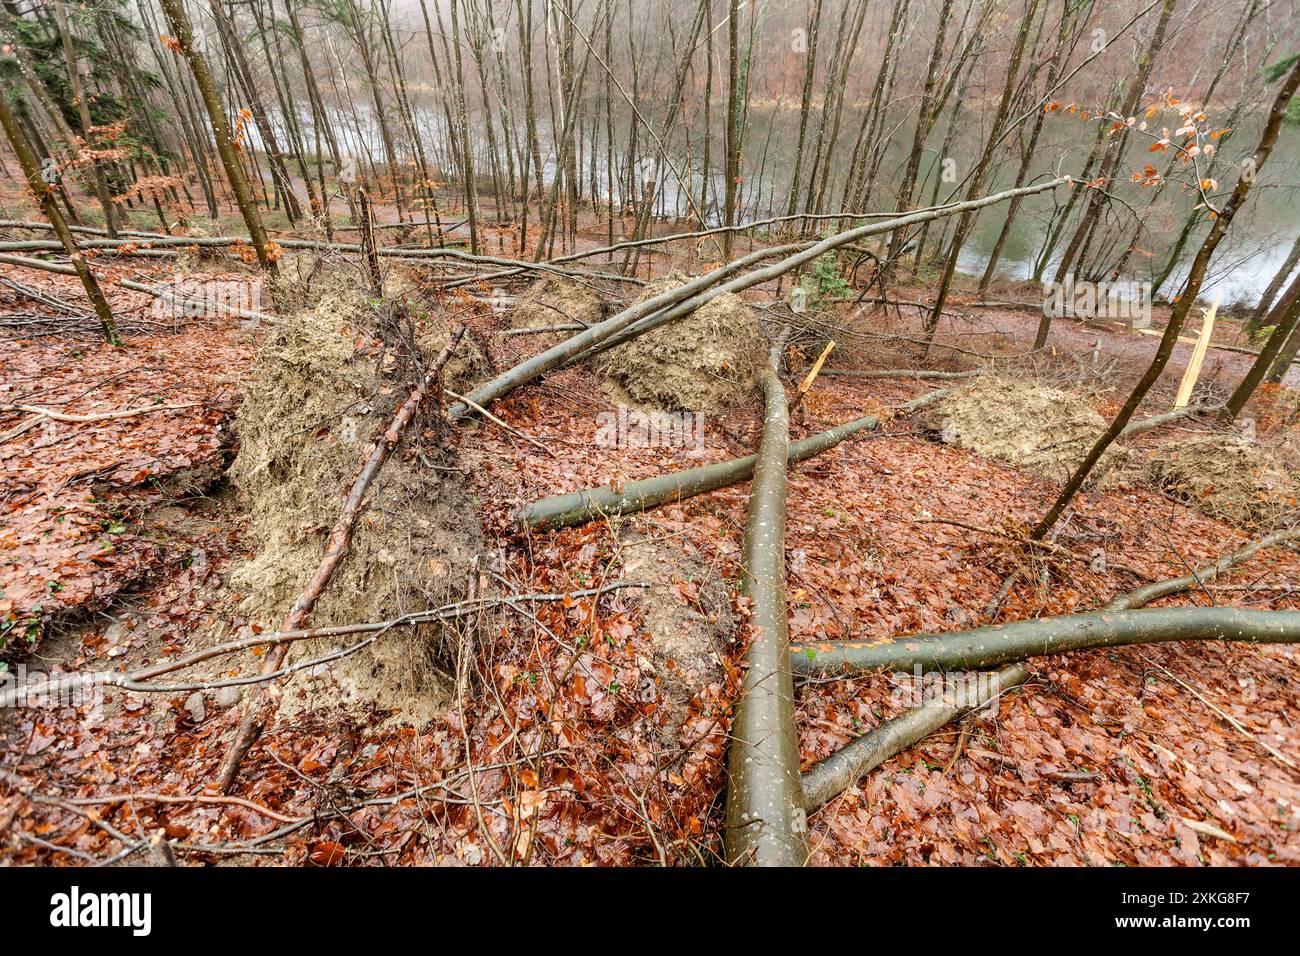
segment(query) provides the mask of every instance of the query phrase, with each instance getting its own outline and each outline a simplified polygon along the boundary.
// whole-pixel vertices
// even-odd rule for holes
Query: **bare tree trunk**
[[[761,374],[766,408],[748,510],[742,565],[742,587],[753,603],[749,624],[753,635],[745,654],[746,666],[730,732],[725,849],[728,864],[758,866],[800,866],[807,862],[807,830],[799,768],[799,748],[794,719],[793,688],[788,652],[788,612],[785,583],[786,474],[789,439],[789,415],[784,388],[771,364]]]
[[[272,6],[270,25],[266,20],[260,2],[251,6],[258,25],[258,32],[277,101],[281,110],[290,144],[308,195],[311,212],[315,217],[325,217],[326,213],[307,164],[297,109],[288,80],[281,40],[281,31],[273,26],[276,22]],[[267,41],[268,32],[273,36],[275,48],[274,55]],[[327,237],[330,233],[328,221],[326,221]]]
[[[1272,368],[1300,322],[1300,275],[1297,276],[1286,292],[1269,313],[1263,324],[1275,327],[1264,346],[1239,385],[1225,404],[1219,416],[1224,421],[1233,421],[1249,401],[1255,390]]]
[[[71,92],[77,108],[82,128],[82,135],[86,140],[88,149],[93,123],[90,115],[87,97],[82,84],[66,12],[62,3],[52,4],[60,38]],[[116,215],[102,167],[97,160],[92,165],[92,182],[94,191],[101,207],[109,237],[117,238]]]
[[[1209,104],[1223,79],[1234,65],[1252,21],[1258,12],[1261,0],[1250,0],[1250,4],[1242,14],[1230,36],[1223,53],[1223,59],[1202,97],[1202,102]],[[1131,238],[1127,246],[1110,271],[1114,277],[1119,277],[1138,248],[1146,229],[1148,216],[1138,215]],[[1171,172],[1182,162],[1179,156],[1175,155],[1169,158],[1159,183],[1150,192],[1147,204],[1147,210],[1153,209],[1164,193]],[[1243,95],[1222,125],[1231,129],[1237,126],[1238,119],[1245,106],[1246,95],[1243,90]],[[1217,150],[1202,175],[1212,177],[1219,158]],[[1226,137],[1220,139],[1218,146],[1222,149]]]
[[[816,140],[812,152],[813,165],[809,175],[809,188],[805,208],[814,214],[822,214],[828,188],[835,172],[832,160],[838,140],[849,73],[857,47],[870,0],[861,0],[856,7],[856,13],[846,38],[845,28],[850,6],[846,0],[840,23],[835,50],[829,69],[827,93],[824,97]]]
[[[983,188],[984,181],[1010,110],[1018,76],[1028,37],[1037,15],[1041,0],[1029,0],[1009,61],[1006,81],[997,111],[991,124],[985,147],[970,180],[968,199],[975,199]],[[934,307],[926,323],[926,340],[932,341],[944,308],[961,250],[974,219],[974,213],[965,213],[957,221],[953,241],[936,296]]]
[[[728,0],[728,83],[727,116],[725,128],[724,189],[724,226],[736,225],[736,200],[740,169],[741,128],[744,98],[742,57],[739,45],[739,18],[741,7],[741,0]],[[734,238],[734,233],[729,231],[724,234],[724,258],[731,258]]]
[[[291,224],[301,217],[302,212],[300,203],[293,191],[291,182],[277,138],[268,118],[247,58],[233,22],[223,6],[223,0],[209,0],[208,4],[213,14],[222,42],[229,51],[248,98],[249,106],[266,154],[269,166],[285,202],[285,212]]]
[[[1173,352],[1187,316],[1195,303],[1211,258],[1238,210],[1244,202],[1258,173],[1269,157],[1277,141],[1283,117],[1300,81],[1300,59],[1297,59],[1276,97],[1254,155],[1239,178],[1232,195],[1214,218],[1212,227],[1193,262],[1186,285],[1177,300],[1153,360],[1124,405],[1032,532],[1034,540],[1042,540],[1055,524],[1108,447],[1123,430],[1152,386],[1160,376]]]
[[[864,113],[851,155],[841,206],[842,211],[856,211],[867,203],[873,188],[870,156],[877,147],[877,136],[885,106],[885,89],[895,58],[895,49],[903,28],[903,22],[911,0],[895,0],[885,46],[867,109]]]
[[[943,0],[935,40],[928,65],[910,153],[895,208],[896,212],[902,213],[910,207],[926,139],[931,127],[930,116],[936,108],[933,104],[933,93],[938,80],[949,18],[953,0]],[[888,254],[889,263],[893,263],[900,253],[906,237],[900,232],[891,236]]]
[[[1267,376],[1267,381],[1276,384],[1282,382],[1300,352],[1300,323],[1298,323],[1282,348],[1273,366]]]
[[[28,184],[69,257],[100,322],[105,341],[111,344],[118,344],[118,333],[111,309],[63,217],[54,198],[53,184],[48,184],[42,179],[40,167],[24,141],[16,119],[8,104],[7,98],[0,94],[0,122],[18,160]]]
[[[268,238],[239,160],[223,105],[205,59],[194,47],[192,27],[181,0],[159,0],[168,24],[186,59],[202,96],[227,178],[244,221],[261,268],[268,276],[273,301],[279,306],[278,270],[274,258],[269,256]]]
[[[450,0],[450,12],[454,58],[454,88],[456,115],[456,130],[460,143],[463,185],[465,194],[470,238],[470,250],[473,255],[478,253],[478,209],[473,157],[469,136],[458,11],[459,0]]]
[[[995,273],[999,259],[1012,230],[1013,224],[1021,203],[1014,199],[1007,209],[1007,214],[978,287],[979,293],[983,294],[987,289]],[[1057,39],[1050,62],[1045,87],[1048,91],[1053,87],[1058,76],[1072,22],[1068,0],[1063,3]],[[1035,158],[1035,152],[1046,114],[1045,110],[1037,110],[1029,138],[1024,147],[1014,186],[1022,185]]]
[[[1265,289],[1246,326],[1253,332],[1267,324],[1264,319],[1272,307],[1278,294],[1300,261],[1300,236],[1297,237],[1283,264]]]
[[[806,31],[805,70],[799,117],[797,142],[786,214],[791,217],[796,213],[801,184],[801,178],[808,122],[814,87],[818,41],[820,35],[823,0],[812,0],[812,6],[809,12]]]
[[[313,123],[318,139],[323,135],[330,151],[330,156],[336,177],[341,173],[343,161],[333,124],[325,108],[318,83],[305,46],[305,36],[299,21],[294,0],[282,0],[293,32],[294,45],[297,50],[306,88],[313,113]],[[330,198],[325,188],[323,170],[323,160],[317,151],[318,173],[327,222],[327,233],[329,229],[329,206]],[[357,215],[350,191],[345,191],[351,217],[355,222]]]
[[[1156,27],[1120,106],[1120,115],[1125,118],[1133,116],[1137,111],[1156,57],[1163,45],[1168,24],[1177,0],[1165,0]],[[1095,227],[1106,199],[1104,191],[1099,189],[1091,192],[1083,217],[1063,254],[1055,275],[1055,282],[1059,284],[1070,270],[1082,245]],[[1106,183],[1111,181],[1125,151],[1129,135],[1129,127],[1125,124],[1116,143],[1103,157],[1098,177]],[[1045,347],[1052,318],[1045,312],[1035,342],[1035,348]]]

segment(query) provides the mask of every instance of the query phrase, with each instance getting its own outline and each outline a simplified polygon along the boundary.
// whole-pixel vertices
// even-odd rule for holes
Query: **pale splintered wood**
[[[1217,311],[1222,295],[1221,291],[1216,295],[1212,304],[1205,314],[1204,321],[1190,360],[1179,387],[1174,405],[1175,410],[1186,406],[1190,399],[1191,393],[1199,376],[1212,334]]]

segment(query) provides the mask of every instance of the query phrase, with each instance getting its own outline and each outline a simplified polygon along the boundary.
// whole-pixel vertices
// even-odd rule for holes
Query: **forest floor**
[[[677,665],[646,627],[647,606],[622,590],[546,603],[485,620],[477,630],[471,675],[441,718],[412,728],[382,707],[323,706],[280,721],[252,750],[230,797],[208,790],[239,708],[205,693],[103,694],[0,713],[0,858],[45,864],[145,860],[162,852],[149,838],[161,830],[184,863],[712,863],[719,859],[726,723],[743,642],[722,637],[705,653],[716,667],[678,707],[656,690]],[[1300,653],[1291,645],[1163,644],[1035,659],[1029,683],[891,760],[809,817],[814,864],[1300,864]],[[37,619],[47,623],[29,671],[130,669],[179,655],[220,637],[274,629],[275,622],[249,620],[229,575],[251,552],[242,505],[222,477],[238,439],[232,423],[262,332],[224,318],[131,332],[118,350],[80,334],[0,335],[0,609],[17,641]],[[847,442],[791,470],[787,540],[792,640],[879,637],[970,626],[1023,554],[1014,542],[1055,497],[1056,483],[941,442],[915,422],[893,417],[881,431]],[[708,418],[701,448],[598,446],[599,414],[615,408],[594,372],[579,365],[496,402],[494,413],[545,448],[486,423],[458,431],[459,454],[500,586],[563,596],[631,574],[645,540],[684,556],[688,568],[658,594],[682,614],[711,622],[745,618],[746,600],[735,595],[748,489],[744,484],[626,519],[548,533],[521,533],[513,519],[518,506],[541,497],[740,456],[756,447],[761,415],[753,403]],[[1117,481],[1081,494],[1057,542],[1080,556],[1103,550],[1108,560],[1035,566],[1048,583],[1014,589],[1003,619],[1089,610],[1146,581],[1184,575],[1270,530],[1230,525],[1146,485]],[[849,337],[831,363],[841,368],[966,368],[1028,348],[1038,316],[1027,309],[974,307],[959,293],[929,360],[905,339],[920,335],[915,309],[836,312]],[[1099,414],[1112,414],[1155,348],[1155,336],[1058,320],[1051,352],[1017,371],[1079,392]],[[805,682],[798,690],[799,741],[805,767],[909,705],[898,681],[882,676]],[[1300,552],[1274,547],[1204,590],[1164,602],[1300,609]],[[795,438],[893,407],[930,389],[915,381],[820,377],[793,426]],[[1299,393],[1270,386],[1247,409],[1260,439],[1294,461]],[[484,304],[457,297],[447,303],[502,367],[541,347],[534,336],[492,338],[502,319]],[[1252,356],[1213,350],[1201,378],[1204,394],[1222,397]],[[183,406],[97,422],[36,421],[19,404],[85,414],[172,405]],[[84,302],[73,278],[13,271],[10,276],[69,302]],[[1191,345],[1181,345],[1147,412],[1166,408]],[[0,312],[54,316],[26,294],[0,286]],[[1175,425],[1138,440],[1148,448],[1205,426]],[[112,289],[120,313],[146,308],[145,297]],[[229,674],[257,665],[254,651],[230,659]],[[921,286],[894,290],[902,298],[927,298]],[[1245,345],[1227,322],[1222,342]],[[129,270],[162,277],[166,264]]]

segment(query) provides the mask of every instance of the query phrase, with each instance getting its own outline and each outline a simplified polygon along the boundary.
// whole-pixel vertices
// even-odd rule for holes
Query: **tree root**
[[[367,489],[400,440],[429,391],[440,379],[441,371],[465,332],[464,324],[457,327],[420,382],[413,388],[388,427],[373,443],[369,454],[354,480],[330,535],[322,560],[279,628],[282,632],[298,630],[305,624],[349,547],[356,520],[363,508]],[[269,713],[262,713],[261,691],[264,685],[258,685],[258,689],[251,693],[235,736],[224,757],[218,775],[217,787],[226,794],[233,785],[243,758],[258,736],[273,707],[265,708]],[[278,643],[267,653],[263,673],[270,673],[279,669],[290,647],[289,643]]]

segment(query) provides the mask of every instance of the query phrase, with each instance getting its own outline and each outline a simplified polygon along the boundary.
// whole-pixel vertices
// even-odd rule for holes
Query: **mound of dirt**
[[[937,431],[942,441],[1016,466],[1022,469],[1059,482],[1065,482],[1090,451],[1107,424],[1079,395],[1032,382],[985,374],[955,389],[924,412],[925,425]],[[1123,461],[1126,452],[1121,448],[1110,448],[1089,478],[1094,484]]]
[[[655,650],[651,670],[667,709],[666,727],[674,737],[688,718],[690,700],[710,685],[723,679],[722,659],[727,642],[734,638],[735,622],[726,585],[716,571],[693,554],[687,552],[679,540],[660,540],[630,531],[620,537],[624,581],[647,581],[653,586],[633,592],[632,604],[641,610],[643,626]]]
[[[229,247],[200,245],[192,247],[182,247],[174,262],[173,269],[179,276],[211,269],[214,264],[221,264],[224,269],[238,259],[233,256]],[[218,221],[209,217],[191,216],[186,219],[183,235],[196,239],[220,237],[224,234]]]
[[[692,313],[657,328],[607,352],[598,361],[598,367],[616,399],[648,410],[713,412],[751,401],[757,394],[756,374],[766,360],[768,343],[750,307],[735,294],[722,294]],[[643,301],[685,282],[684,276],[676,274],[647,286],[638,300]]]
[[[575,323],[590,325],[603,320],[603,299],[595,290],[560,276],[549,275],[536,282],[518,298],[507,319],[511,328],[538,328]]]
[[[1208,435],[1167,443],[1154,450],[1146,465],[1146,477],[1155,486],[1213,516],[1235,523],[1269,523],[1287,509],[1294,507],[1294,497],[1299,490],[1295,480],[1271,453],[1263,447],[1234,435]]]
[[[257,553],[232,574],[231,585],[244,596],[241,606],[252,622],[272,630],[286,613],[322,559],[327,537],[371,439],[385,428],[408,391],[403,384],[384,382],[377,367],[379,349],[373,344],[373,312],[361,290],[327,296],[314,309],[281,319],[258,356],[237,419],[240,450],[230,474],[248,516],[248,535]],[[481,548],[480,527],[459,475],[436,467],[453,464],[426,415],[413,424],[372,485],[348,553],[317,606],[310,623],[319,626],[379,620],[455,600],[464,588],[471,559]],[[436,714],[447,698],[439,668],[450,660],[453,635],[434,625],[395,629],[362,651],[295,676],[283,696],[282,713],[340,702],[374,703],[383,709],[401,708],[401,718],[416,724]],[[321,640],[294,648],[294,660],[321,656],[331,645]]]

